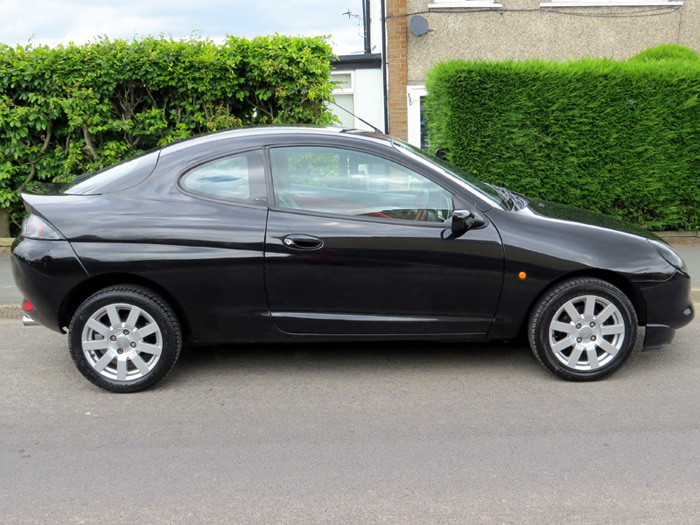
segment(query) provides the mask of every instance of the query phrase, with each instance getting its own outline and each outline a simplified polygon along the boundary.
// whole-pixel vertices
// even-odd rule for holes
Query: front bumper
[[[658,348],[673,341],[676,330],[688,324],[693,320],[695,313],[691,297],[691,283],[689,274],[677,270],[671,278],[664,282],[650,283],[640,287],[646,307],[646,332],[644,344],[644,349]]]

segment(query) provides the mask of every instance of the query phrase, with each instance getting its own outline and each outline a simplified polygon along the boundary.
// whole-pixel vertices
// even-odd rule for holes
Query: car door
[[[174,235],[177,249],[175,254],[158,253],[161,258],[173,258],[164,267],[164,288],[179,296],[189,324],[192,341],[199,343],[219,343],[234,340],[259,340],[276,331],[269,320],[263,272],[264,239],[267,216],[267,200],[262,150],[254,149],[235,152],[220,152],[216,156],[197,159],[197,163],[181,175],[170,199],[164,199],[172,209],[165,220],[160,221],[162,230],[159,236]]]
[[[456,198],[451,192],[425,175],[381,155],[339,147],[288,146],[269,148],[269,168],[275,203],[269,212],[265,244],[265,283],[271,314],[278,328],[287,333],[376,335],[467,334],[478,336],[486,333],[492,322],[503,280],[503,257],[499,234],[491,223],[457,237],[451,235],[450,225]]]

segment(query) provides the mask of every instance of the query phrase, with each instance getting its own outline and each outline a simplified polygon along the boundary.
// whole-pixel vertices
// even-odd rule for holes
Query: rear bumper
[[[67,241],[36,240],[20,237],[13,242],[11,262],[12,271],[17,287],[26,299],[35,307],[27,314],[31,320],[54,331],[63,332],[63,324],[61,320],[61,308],[66,297],[75,286],[86,278],[87,274]]]

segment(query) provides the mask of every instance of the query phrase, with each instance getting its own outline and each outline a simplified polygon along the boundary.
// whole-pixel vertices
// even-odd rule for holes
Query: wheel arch
[[[134,285],[146,288],[160,295],[174,310],[179,322],[184,336],[189,336],[191,332],[184,310],[174,296],[165,289],[152,281],[136,275],[125,273],[111,273],[95,276],[82,282],[78,285],[67,295],[62,304],[59,313],[59,320],[62,327],[68,326],[74,314],[80,305],[88,298],[101,290],[111,286],[120,285]]]
[[[646,305],[642,295],[638,288],[631,282],[621,275],[611,271],[603,270],[585,270],[566,274],[551,282],[534,298],[529,306],[519,329],[519,334],[523,335],[527,334],[527,326],[531,315],[544,296],[564,281],[584,277],[601,279],[618,288],[630,301],[635,311],[640,326],[646,326]]]

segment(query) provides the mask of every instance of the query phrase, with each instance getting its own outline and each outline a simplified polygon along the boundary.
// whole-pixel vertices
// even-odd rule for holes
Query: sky
[[[354,15],[362,15],[362,0],[40,0],[0,0],[0,42],[13,46],[17,44],[25,45],[29,43],[54,46],[71,42],[82,44],[103,36],[113,39],[133,39],[149,35],[179,38],[192,36],[207,37],[217,40],[229,35],[251,38],[258,35],[278,34],[296,36],[332,35],[329,41],[338,55],[362,52],[363,47],[361,19],[343,14],[349,11]]]

